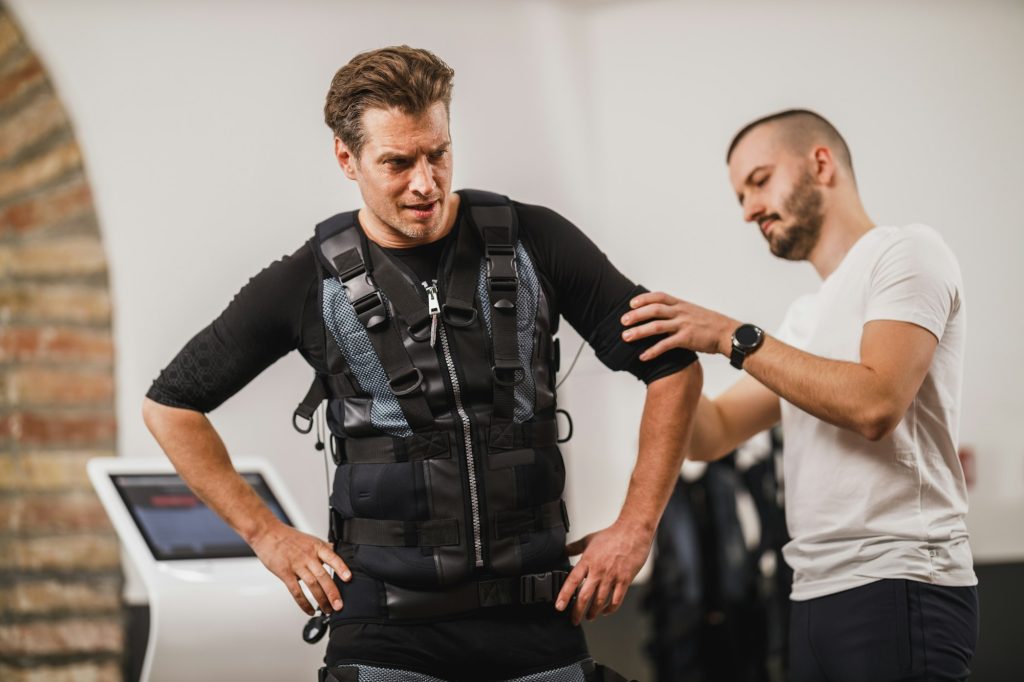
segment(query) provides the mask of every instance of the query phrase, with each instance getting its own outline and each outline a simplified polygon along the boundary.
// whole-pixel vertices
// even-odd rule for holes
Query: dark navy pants
[[[790,679],[794,682],[827,682],[955,681],[967,679],[978,636],[978,600],[976,587],[944,587],[908,580],[882,580],[861,587],[811,600],[792,602],[790,629]]]

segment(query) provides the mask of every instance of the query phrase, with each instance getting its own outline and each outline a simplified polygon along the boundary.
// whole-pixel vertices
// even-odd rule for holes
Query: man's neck
[[[833,273],[838,267],[854,244],[875,225],[859,204],[845,211],[839,210],[830,211],[825,219],[818,242],[808,257],[808,259],[823,280]]]
[[[417,237],[405,234],[398,231],[381,221],[377,215],[366,206],[360,209],[358,215],[359,222],[369,240],[384,248],[413,248],[437,242],[447,236],[452,230],[457,219],[460,202],[460,196],[453,192],[448,195],[447,199],[443,204],[443,213],[440,229],[433,233]]]

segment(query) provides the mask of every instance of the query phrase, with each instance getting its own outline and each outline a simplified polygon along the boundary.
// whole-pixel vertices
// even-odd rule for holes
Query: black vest
[[[366,238],[357,225],[356,212],[342,213],[318,224],[312,244],[322,271],[320,296],[326,337],[328,374],[318,378],[328,398],[327,419],[337,466],[331,498],[331,539],[356,576],[350,584],[339,583],[346,605],[339,617],[367,619],[435,616],[490,605],[550,600],[556,593],[566,562],[565,539],[568,523],[562,496],[565,470],[557,444],[554,385],[557,360],[556,317],[528,253],[518,238],[516,210],[505,196],[464,189],[456,238],[446,246],[436,281],[421,282],[402,264]]]

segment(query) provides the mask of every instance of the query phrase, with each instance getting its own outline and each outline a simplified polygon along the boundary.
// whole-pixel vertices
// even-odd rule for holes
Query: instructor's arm
[[[877,441],[892,432],[905,414],[927,374],[938,340],[931,332],[915,324],[890,320],[873,320],[864,325],[861,341],[859,363],[829,359],[802,351],[767,335],[763,346],[745,360],[744,369],[772,392],[819,419]],[[739,323],[731,318],[663,293],[647,293],[636,297],[631,304],[634,309],[623,317],[623,325],[636,326],[623,332],[623,338],[631,342],[654,335],[668,335],[641,355],[647,361],[673,347],[686,347],[700,352],[730,355],[731,335]]]
[[[311,616],[314,610],[299,586],[299,580],[306,584],[321,609],[326,613],[341,610],[342,603],[338,589],[323,565],[329,565],[345,581],[351,577],[346,565],[325,541],[297,530],[280,521],[233,467],[223,442],[206,416],[197,411],[166,406],[147,398],[142,406],[145,423],[188,486],[250,545],[263,564],[284,583],[301,609]]]
[[[579,593],[571,616],[577,625],[585,615],[590,620],[603,613],[613,613],[619,608],[629,586],[648,556],[656,528],[678,477],[703,381],[701,365],[694,361],[684,369],[649,383],[641,424],[637,461],[631,477],[625,502],[617,520],[606,529],[586,536],[567,547],[570,554],[583,554],[568,577],[557,599],[556,608],[563,611],[578,587]]]

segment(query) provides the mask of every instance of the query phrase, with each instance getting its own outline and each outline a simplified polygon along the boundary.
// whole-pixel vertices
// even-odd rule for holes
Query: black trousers
[[[792,602],[790,629],[790,679],[794,682],[826,682],[950,681],[967,679],[978,636],[978,600],[976,587],[944,587],[908,580],[882,580],[861,587],[811,600]]]

